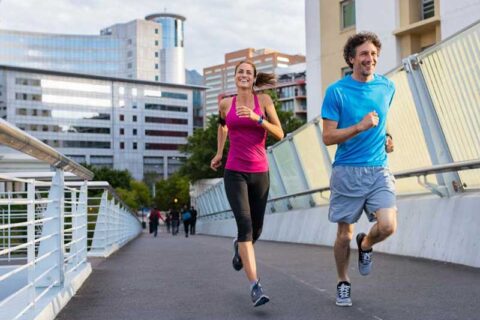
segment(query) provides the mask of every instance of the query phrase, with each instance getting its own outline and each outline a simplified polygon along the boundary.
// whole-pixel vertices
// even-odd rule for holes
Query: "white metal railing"
[[[21,179],[0,175],[3,190],[0,194],[0,208],[2,214],[0,228],[0,263],[1,267],[0,280],[0,319],[27,319],[33,317],[33,312],[41,299],[51,294],[55,290],[67,284],[71,279],[70,275],[80,267],[86,264],[86,201],[87,187],[85,183],[81,187],[73,188],[64,186],[62,169],[57,169],[52,182],[44,182],[31,179]]]
[[[7,173],[0,173],[0,319],[34,319],[42,313],[42,319],[54,317],[72,296],[91,271],[87,258],[88,254],[105,256],[119,248],[141,232],[141,224],[132,211],[120,200],[111,186],[105,182],[86,182],[93,177],[93,173],[32,136],[0,119],[0,143],[36,158],[51,165],[56,172],[15,172],[14,168],[6,168]],[[81,181],[65,182],[65,175],[73,176]]]

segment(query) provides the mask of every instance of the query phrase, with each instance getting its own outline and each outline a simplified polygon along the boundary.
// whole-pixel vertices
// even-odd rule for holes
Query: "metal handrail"
[[[46,144],[36,138],[21,130],[2,119],[0,119],[0,143],[29,155],[39,160],[44,161],[56,168],[62,169],[73,173],[77,176],[86,180],[91,180],[94,175],[92,172],[71,159],[65,156]]]
[[[447,172],[467,170],[472,169],[476,169],[480,168],[480,159],[475,160],[462,161],[446,164],[434,165],[430,167],[419,168],[399,171],[394,174],[395,179],[400,179],[412,177],[418,177]],[[297,197],[330,190],[330,186],[312,189],[271,198],[267,200],[267,203],[285,199],[288,198]],[[232,209],[228,209],[208,214],[199,216],[198,218],[203,218],[224,213],[230,212]]]
[[[140,221],[138,217],[134,212],[118,195],[115,190],[108,182],[104,181],[88,181],[87,184],[89,190],[95,189],[99,189],[108,190],[110,193],[115,199],[118,202],[125,208],[126,208],[129,213]],[[82,182],[74,181],[69,181],[65,182],[65,186],[76,187],[81,186]]]

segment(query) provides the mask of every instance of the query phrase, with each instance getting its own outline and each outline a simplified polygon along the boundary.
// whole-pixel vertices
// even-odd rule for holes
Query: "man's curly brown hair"
[[[381,47],[381,42],[376,34],[369,32],[361,32],[349,37],[344,47],[343,53],[344,59],[347,64],[350,68],[354,68],[350,61],[350,58],[354,58],[356,53],[356,48],[366,42],[371,42],[377,49],[378,53],[380,53]]]

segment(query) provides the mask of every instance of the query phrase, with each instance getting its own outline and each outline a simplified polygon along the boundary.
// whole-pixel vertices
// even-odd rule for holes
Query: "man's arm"
[[[342,143],[354,137],[358,134],[369,129],[378,125],[379,118],[377,113],[374,111],[369,113],[358,123],[352,126],[346,128],[338,129],[338,122],[331,120],[323,119],[323,131],[322,135],[323,141],[327,146]]]

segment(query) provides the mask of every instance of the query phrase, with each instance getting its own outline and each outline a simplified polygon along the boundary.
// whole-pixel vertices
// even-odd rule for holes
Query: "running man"
[[[352,74],[334,83],[328,87],[322,107],[323,129],[323,140],[326,145],[338,145],[333,166],[330,183],[331,191],[329,213],[329,220],[338,224],[338,228],[334,251],[338,277],[336,306],[351,306],[351,283],[347,272],[349,263],[350,243],[353,237],[354,225],[365,211],[370,222],[376,222],[367,234],[363,233],[357,234],[356,239],[359,254],[358,265],[360,274],[368,275],[372,268],[372,246],[382,241],[396,231],[396,203],[394,179],[387,166],[387,152],[393,151],[393,143],[386,130],[387,116],[395,91],[394,84],[385,77],[374,73],[381,47],[381,42],[375,34],[368,32],[363,32],[350,37],[344,47],[344,59],[353,70]]]

